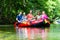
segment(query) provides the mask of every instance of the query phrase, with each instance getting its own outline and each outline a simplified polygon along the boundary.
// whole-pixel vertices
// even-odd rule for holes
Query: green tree
[[[0,24],[13,24],[16,20],[15,21],[16,16],[21,10],[25,12],[26,12],[26,15],[28,13],[30,9],[32,9],[34,14],[37,10],[44,11],[42,10],[46,11],[46,14],[50,17],[51,21],[52,19],[58,17],[56,16],[60,17],[60,0],[0,0],[0,13],[1,11],[0,16]]]

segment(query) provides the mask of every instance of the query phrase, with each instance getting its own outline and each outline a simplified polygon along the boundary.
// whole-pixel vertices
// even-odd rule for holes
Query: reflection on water
[[[40,28],[19,28],[21,29],[17,29],[16,32],[17,38],[20,40],[26,40],[24,39],[29,40],[29,38],[31,39],[35,39],[40,38]]]
[[[30,38],[32,40],[33,39],[37,40],[41,40],[41,32],[39,28],[31,28],[31,30],[29,29],[24,28],[20,29],[17,29],[15,33],[15,31],[13,26],[11,27],[7,27],[3,26],[5,27],[0,27],[0,40],[30,40],[27,38]],[[60,40],[60,25],[51,25],[50,30],[48,34],[47,40]],[[30,31],[30,35],[29,33]]]

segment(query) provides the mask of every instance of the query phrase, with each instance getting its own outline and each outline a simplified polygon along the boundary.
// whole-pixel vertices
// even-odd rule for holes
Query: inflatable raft
[[[43,21],[34,21],[36,20],[29,22],[30,21],[25,21],[21,23],[19,23],[15,22],[14,27],[16,27],[16,24],[19,24],[17,25],[20,29],[21,26],[22,28],[25,27],[29,28],[27,27],[34,28],[49,28],[50,26],[50,22],[46,19]]]

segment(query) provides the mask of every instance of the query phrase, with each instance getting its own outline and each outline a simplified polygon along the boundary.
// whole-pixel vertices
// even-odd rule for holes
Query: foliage
[[[13,24],[16,20],[15,19],[17,14],[21,11],[27,12],[25,13],[27,14],[31,8],[33,10],[33,14],[34,14],[36,10],[40,10],[42,13],[43,10],[46,11],[46,12],[50,19],[56,18],[57,16],[60,17],[60,13],[59,15],[60,11],[60,5],[59,7],[60,3],[59,0],[1,0],[0,3],[0,24]]]

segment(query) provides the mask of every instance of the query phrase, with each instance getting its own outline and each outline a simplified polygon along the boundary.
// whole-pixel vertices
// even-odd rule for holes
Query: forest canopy
[[[33,10],[33,14],[35,14],[39,9],[42,13],[43,9],[49,17],[52,22],[53,20],[54,19],[58,17],[60,18],[60,0],[0,0],[0,24],[13,24],[16,20],[16,15],[21,11],[25,12],[26,14],[30,11],[28,10]]]

